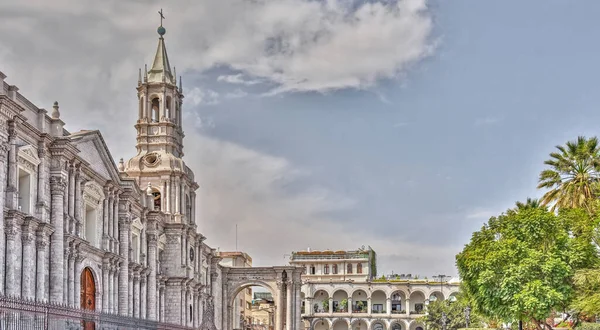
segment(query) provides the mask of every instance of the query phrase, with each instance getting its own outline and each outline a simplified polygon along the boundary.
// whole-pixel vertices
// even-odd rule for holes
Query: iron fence
[[[0,296],[0,330],[97,330],[118,330],[149,329],[158,330],[191,330],[192,328],[179,325],[161,323],[159,322],[94,311],[74,308],[58,304],[44,303],[34,301],[11,297]]]

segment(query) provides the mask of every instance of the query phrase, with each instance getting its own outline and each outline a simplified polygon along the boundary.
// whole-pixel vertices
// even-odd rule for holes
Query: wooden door
[[[96,295],[96,291],[94,279],[92,272],[87,266],[83,271],[81,275],[81,284],[80,295],[81,309],[88,310],[95,310]],[[85,320],[82,323],[84,330],[95,330],[95,325],[93,321]]]

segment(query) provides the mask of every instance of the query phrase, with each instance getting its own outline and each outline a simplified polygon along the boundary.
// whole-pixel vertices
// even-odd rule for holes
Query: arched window
[[[360,263],[358,264],[357,265],[357,274],[362,274],[362,264]]]
[[[166,102],[165,117],[170,119],[171,117],[172,101],[171,97],[167,97]]]
[[[154,203],[153,203],[155,212],[156,211],[160,211],[161,209],[161,192],[154,188],[152,194]]]
[[[337,264],[333,264],[332,267],[332,274],[336,274],[338,273]]]
[[[191,323],[193,320],[193,309],[192,305],[189,305],[190,321]]]
[[[151,110],[151,122],[155,123],[159,121],[159,100],[158,98],[154,98],[152,101]]]
[[[348,264],[347,267],[347,274],[352,274],[353,270],[352,264]]]
[[[325,265],[324,268],[324,274],[329,274],[329,265]]]

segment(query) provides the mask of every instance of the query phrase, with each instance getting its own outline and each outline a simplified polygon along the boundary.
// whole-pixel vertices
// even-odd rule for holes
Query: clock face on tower
[[[189,253],[190,257],[190,261],[194,261],[194,257],[195,257],[194,253],[194,249],[192,248],[191,247]]]

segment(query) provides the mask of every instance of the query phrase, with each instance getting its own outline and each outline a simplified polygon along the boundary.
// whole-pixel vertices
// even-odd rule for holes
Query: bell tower
[[[138,119],[135,125],[137,133],[137,139],[136,143],[137,155],[125,163],[124,172],[130,177],[137,179],[139,185],[152,195],[154,210],[164,212],[170,222],[195,224],[195,190],[199,187],[194,180],[194,174],[185,164],[183,157],[182,101],[184,96],[180,76],[178,86],[175,68],[171,69],[164,38],[166,31],[162,24],[164,17],[160,10],[161,23],[157,30],[159,36],[158,44],[152,65],[149,70],[145,65],[144,73],[140,68],[137,87],[138,105]]]

